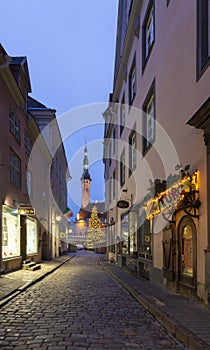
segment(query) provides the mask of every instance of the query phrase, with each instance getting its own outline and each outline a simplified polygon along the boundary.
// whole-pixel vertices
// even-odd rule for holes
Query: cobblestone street
[[[16,349],[24,350],[29,349],[65,350],[96,349],[121,349],[142,349],[146,350],[161,349],[175,349],[182,350],[187,348],[165,331],[163,327],[121,287],[105,273],[98,263],[98,255],[91,252],[77,252],[76,256],[53,273],[24,292],[0,309],[0,348],[5,350]]]

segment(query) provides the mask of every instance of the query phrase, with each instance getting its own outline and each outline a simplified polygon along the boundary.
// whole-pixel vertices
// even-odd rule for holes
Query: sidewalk
[[[20,270],[3,275],[1,275],[0,280],[0,307],[6,304],[10,300],[35,283],[40,280],[54,271],[62,265],[67,261],[74,257],[75,254],[69,253],[71,254],[61,256],[58,258],[53,259],[49,261],[41,261],[41,269],[34,271],[24,270]]]
[[[120,268],[113,264],[108,262],[105,258],[100,257],[99,260],[106,273],[110,275],[120,284],[127,289],[130,294],[149,312],[159,320],[167,330],[180,340],[186,344],[189,349],[197,350],[210,349],[210,310],[192,300],[157,285],[142,278],[138,278],[131,274],[127,273]]]

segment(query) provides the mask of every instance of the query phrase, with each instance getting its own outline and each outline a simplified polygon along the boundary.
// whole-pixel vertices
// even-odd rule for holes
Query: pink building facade
[[[208,217],[209,177],[208,151],[210,74],[209,67],[209,14],[209,1],[190,0],[184,1],[121,1],[119,4],[114,81],[113,92],[110,96],[109,106],[105,112],[104,156],[106,188],[106,207],[108,214],[107,220],[109,224],[107,230],[109,251],[119,265],[126,265],[139,275],[159,284],[178,290],[196,295],[208,303],[210,298],[209,257],[209,221]]]

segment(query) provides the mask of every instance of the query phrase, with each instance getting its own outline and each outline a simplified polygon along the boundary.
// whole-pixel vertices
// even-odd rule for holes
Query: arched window
[[[188,225],[185,225],[182,231],[182,273],[187,274],[185,275],[193,276],[193,234],[191,225],[187,224]]]

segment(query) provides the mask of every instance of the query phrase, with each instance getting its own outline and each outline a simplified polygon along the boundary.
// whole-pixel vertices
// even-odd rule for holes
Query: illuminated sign
[[[23,215],[35,215],[35,209],[31,207],[21,207],[19,208],[18,209],[18,214]]]
[[[197,173],[194,173],[192,177],[188,176],[183,179],[177,183],[175,184],[165,191],[160,193],[159,195],[147,201],[144,205],[144,207],[146,214],[147,219],[149,219],[158,214],[166,209],[173,208],[174,208],[178,205],[179,201],[183,199],[185,193],[188,192],[193,189],[196,190],[198,189],[197,180]]]

